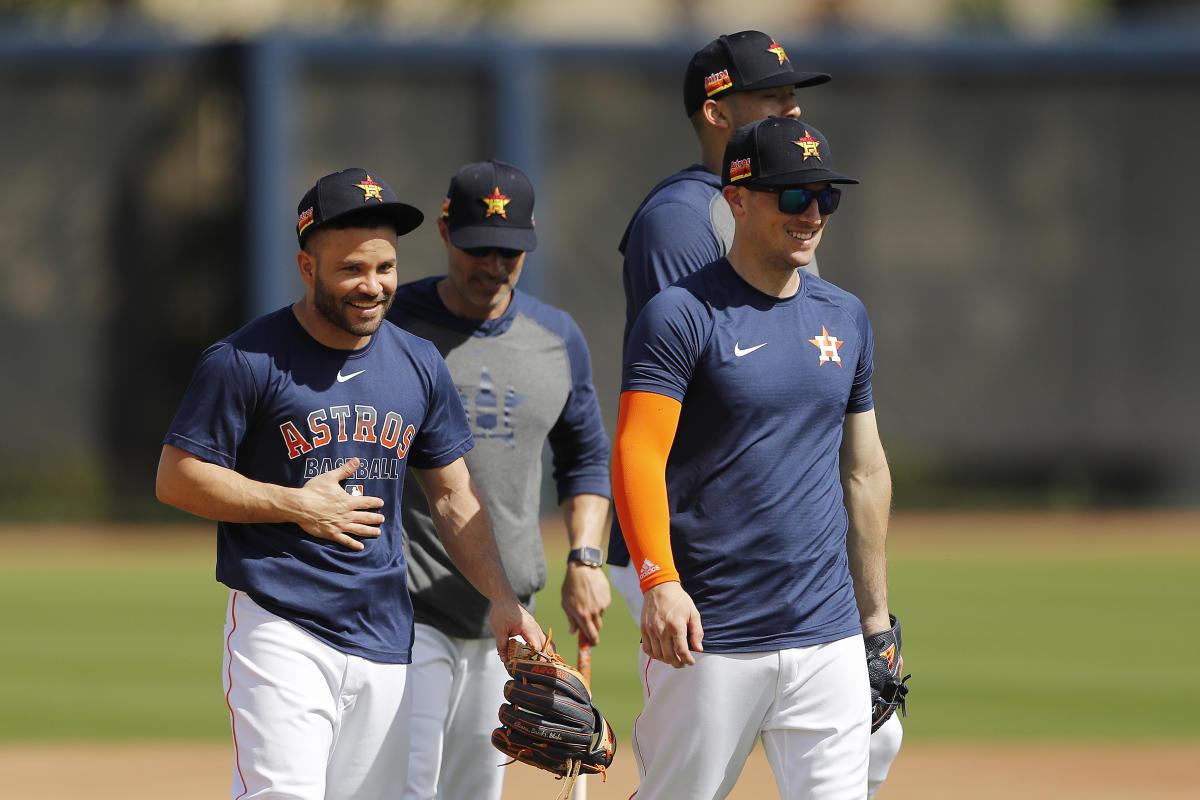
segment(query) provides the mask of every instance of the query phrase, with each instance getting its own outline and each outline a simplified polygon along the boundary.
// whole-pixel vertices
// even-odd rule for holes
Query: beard
[[[318,275],[314,275],[314,302],[316,310],[328,321],[340,329],[355,336],[369,336],[374,334],[380,327],[394,299],[394,293],[384,291],[375,297],[355,293],[341,298],[328,291]],[[357,319],[352,306],[353,302],[381,303],[381,311],[374,319],[366,320]]]

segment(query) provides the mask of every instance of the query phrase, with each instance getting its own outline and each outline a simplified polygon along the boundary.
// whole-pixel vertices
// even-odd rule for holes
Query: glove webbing
[[[510,750],[515,752],[510,761],[506,762],[503,766],[508,766],[523,759],[538,760],[539,752],[534,748],[518,744],[502,730],[498,730],[493,733],[493,737],[501,739],[508,745]],[[560,776],[556,775],[556,780],[563,780],[564,784],[555,800],[566,800],[569,796],[577,779],[581,773],[583,763],[582,759],[567,759],[568,771]],[[607,780],[606,768],[600,765],[589,766],[589,771],[600,774],[603,782]]]

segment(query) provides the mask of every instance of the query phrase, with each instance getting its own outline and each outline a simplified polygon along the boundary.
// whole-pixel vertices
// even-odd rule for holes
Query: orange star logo
[[[356,186],[364,191],[364,201],[371,199],[376,199],[382,203],[382,186],[376,182],[368,175],[365,179],[363,183],[355,184]]]
[[[779,63],[781,66],[785,61],[789,61],[788,57],[782,45],[781,45],[773,38],[770,46],[767,51],[773,53],[778,57]]]
[[[481,198],[487,207],[485,218],[494,214],[498,214],[502,217],[507,218],[505,208],[511,199],[502,194],[497,185],[491,195]]]
[[[826,362],[832,362],[837,363],[840,368],[844,366],[837,351],[846,342],[830,335],[823,324],[821,335],[807,341],[817,347],[821,353],[819,361],[819,366],[823,366]]]
[[[815,138],[805,129],[804,136],[800,139],[793,142],[804,150],[804,161],[811,157],[815,157],[821,161],[819,150],[820,141]]]

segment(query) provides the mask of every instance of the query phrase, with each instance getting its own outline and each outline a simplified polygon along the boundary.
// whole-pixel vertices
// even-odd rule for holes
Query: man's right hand
[[[353,537],[374,538],[381,536],[380,526],[384,521],[384,515],[367,510],[381,508],[385,501],[378,497],[350,494],[339,483],[353,476],[359,468],[359,458],[351,458],[340,467],[313,477],[299,489],[299,518],[295,520],[303,530],[315,537],[332,541],[354,550],[364,550],[365,544]]]
[[[678,581],[669,581],[652,587],[644,592],[644,599],[641,627],[643,650],[651,657],[678,668],[696,663],[691,650],[702,652],[703,631],[699,613],[690,597]]]

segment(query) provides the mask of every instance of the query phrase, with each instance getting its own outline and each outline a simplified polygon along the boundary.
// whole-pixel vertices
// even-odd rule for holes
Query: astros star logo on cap
[[[507,218],[505,207],[512,200],[501,193],[497,185],[491,195],[481,198],[487,207],[484,217],[488,217],[494,214],[498,214],[502,217]]]
[[[374,181],[368,174],[363,183],[354,184],[364,191],[364,201],[371,199],[379,200],[382,204],[383,199],[381,194],[382,190],[382,186]]]
[[[773,53],[778,57],[779,63],[781,66],[785,61],[789,61],[788,57],[782,45],[781,45],[772,37],[771,45],[767,51]]]
[[[821,161],[819,150],[820,141],[812,136],[806,129],[802,138],[793,142],[804,150],[804,161],[811,157],[815,157]]]

